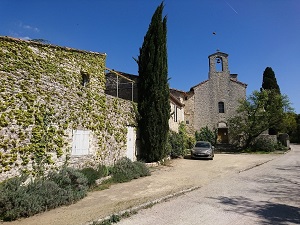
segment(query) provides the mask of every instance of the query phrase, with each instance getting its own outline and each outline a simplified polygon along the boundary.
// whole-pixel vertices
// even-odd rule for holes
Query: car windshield
[[[201,142],[197,142],[195,146],[195,147],[208,148],[210,147],[210,144],[209,143]]]

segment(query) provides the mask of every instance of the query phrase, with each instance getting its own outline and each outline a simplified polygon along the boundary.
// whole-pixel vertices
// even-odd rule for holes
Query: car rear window
[[[208,143],[201,142],[197,142],[195,146],[196,147],[209,148],[210,146],[210,144]]]

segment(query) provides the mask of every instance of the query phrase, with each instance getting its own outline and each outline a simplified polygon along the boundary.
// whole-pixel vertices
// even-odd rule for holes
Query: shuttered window
[[[81,155],[85,155],[89,154],[89,137],[90,131],[86,130],[74,130],[73,133],[73,138],[72,151],[72,155],[76,156],[76,155],[80,156]]]

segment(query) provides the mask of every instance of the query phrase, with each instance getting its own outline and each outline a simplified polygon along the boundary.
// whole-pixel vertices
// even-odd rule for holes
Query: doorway
[[[228,128],[218,128],[218,139],[217,137],[218,143],[229,143],[228,134]]]

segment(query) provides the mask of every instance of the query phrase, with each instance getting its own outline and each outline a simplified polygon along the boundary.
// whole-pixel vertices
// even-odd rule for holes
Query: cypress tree
[[[165,157],[167,153],[166,151],[167,135],[169,130],[169,126],[168,122],[170,117],[169,89],[168,80],[167,49],[167,18],[162,16],[164,6],[162,2],[157,8],[153,15],[147,32],[144,38],[144,42],[140,50],[140,54],[137,61],[139,70],[138,94],[138,109],[140,116],[139,124],[141,145],[140,158],[147,162],[159,161]]]
[[[280,89],[278,85],[277,80],[275,76],[275,74],[271,67],[267,67],[264,72],[263,74],[263,78],[262,87],[264,90],[275,90],[279,95],[280,93]]]
[[[263,76],[262,89],[265,90],[269,90],[269,97],[268,95],[269,100],[266,103],[264,107],[266,111],[268,111],[272,112],[277,120],[278,121],[277,126],[273,126],[269,127],[269,134],[276,135],[278,132],[278,128],[283,121],[283,117],[282,111],[283,113],[282,103],[282,99],[281,97],[279,98],[275,96],[277,95],[281,96],[281,94],[279,86],[276,79],[275,74],[271,67],[266,67],[265,72],[264,70]],[[273,112],[278,112],[276,113]]]

